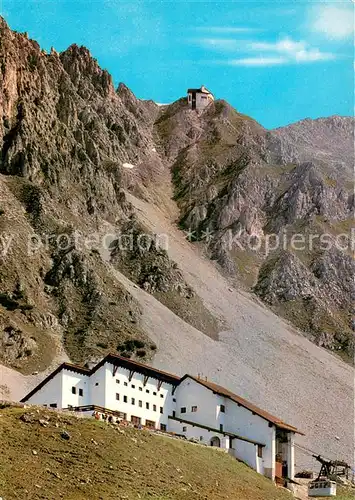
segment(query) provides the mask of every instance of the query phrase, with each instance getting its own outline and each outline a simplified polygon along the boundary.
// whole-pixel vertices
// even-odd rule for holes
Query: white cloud
[[[283,57],[251,57],[249,58],[245,58],[235,59],[227,61],[227,64],[233,66],[259,67],[266,67],[270,66],[281,65],[287,63],[287,59]]]
[[[300,50],[304,49],[305,45],[305,42],[299,41],[294,41],[288,37],[283,39],[276,42],[252,42],[249,47],[254,50],[266,51],[285,52],[291,53]]]
[[[322,4],[313,9],[312,12],[311,27],[313,31],[320,33],[331,39],[342,39],[352,37],[354,32],[354,6],[349,2],[349,6],[344,6],[326,5]]]
[[[216,33],[223,34],[230,34],[245,33],[259,31],[259,30],[253,28],[247,27],[234,27],[228,26],[222,27],[214,26],[210,27],[206,26],[207,27],[200,27],[194,28],[198,31],[201,31],[218,34]]]
[[[237,66],[267,66],[313,63],[321,61],[329,61],[334,60],[338,57],[334,53],[322,51],[321,49],[312,46],[307,42],[303,40],[295,40],[290,37],[285,37],[275,41],[250,40],[230,37],[216,37],[206,38],[200,38],[189,41],[195,43],[208,50],[216,50],[226,54],[235,53],[240,57],[229,57],[229,59],[218,61],[214,63]]]
[[[201,38],[193,40],[195,42],[199,45],[205,48],[209,49],[213,49],[223,51],[230,51],[237,50],[240,45],[240,43],[238,40],[226,38]]]
[[[299,62],[308,62],[327,61],[336,59],[336,57],[333,53],[322,52],[318,49],[303,49],[305,50],[300,50],[295,53],[294,56],[296,61]]]
[[[286,62],[314,62],[319,61],[332,60],[336,58],[334,54],[327,52],[323,52],[317,48],[310,47],[308,43],[304,41],[295,41],[288,37],[287,37],[275,42],[252,42],[249,47],[251,50],[264,52],[281,54],[286,58]]]

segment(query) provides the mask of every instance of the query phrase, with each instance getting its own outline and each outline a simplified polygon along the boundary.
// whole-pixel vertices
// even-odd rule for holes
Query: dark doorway
[[[210,442],[211,446],[218,447],[220,447],[220,438],[216,436],[212,438]]]
[[[192,95],[192,108],[193,110],[196,109],[196,92],[193,92]]]

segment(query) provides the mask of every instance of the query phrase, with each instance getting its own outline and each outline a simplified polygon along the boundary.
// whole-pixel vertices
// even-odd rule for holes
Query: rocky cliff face
[[[351,305],[353,263],[347,249],[336,245],[337,235],[348,231],[354,203],[349,187],[352,152],[353,120],[336,117],[316,121],[307,120],[283,129],[267,131],[252,119],[238,113],[224,101],[217,101],[200,114],[187,109],[185,98],[161,108],[152,102],[140,102],[123,83],[115,90],[109,74],[101,69],[86,48],[73,45],[59,55],[54,49],[47,55],[33,40],[12,31],[0,20],[0,60],[1,68],[0,107],[2,114],[0,125],[0,360],[27,372],[47,367],[62,346],[73,361],[82,362],[111,350],[148,359],[156,350],[141,324],[141,305],[115,276],[120,273],[151,294],[183,320],[216,340],[223,325],[204,304],[165,249],[139,244],[140,236],[155,238],[147,227],[137,222],[135,208],[129,201],[129,194],[160,207],[168,220],[177,215],[180,226],[197,246],[202,242],[207,254],[218,262],[236,285],[250,288],[278,313],[291,320],[319,344],[350,356],[353,344]],[[319,239],[302,251],[290,243],[292,236],[300,233],[305,235],[328,234],[329,248],[323,248]],[[122,234],[131,236],[129,247],[117,244]],[[274,245],[270,235],[286,244]],[[169,198],[172,182],[174,201]]]
[[[250,118],[240,115],[222,100],[213,104],[197,119],[190,116],[183,103],[175,104],[174,115],[167,111],[156,125],[162,141],[168,144],[175,186],[175,198],[181,210],[180,225],[190,233],[192,239],[204,242],[211,257],[217,260],[229,276],[235,276],[237,285],[243,282],[276,311],[302,329],[318,344],[343,353],[348,359],[352,359],[353,347],[352,299],[353,295],[352,279],[354,268],[351,252],[350,230],[354,204],[350,181],[353,162],[353,119],[336,117],[314,121],[308,120],[274,131],[266,131]],[[177,130],[185,130],[181,149],[177,151],[174,142],[178,136]]]
[[[154,345],[146,336],[140,325],[141,306],[113,277],[110,262],[110,239],[102,245],[102,237],[109,233],[114,235],[122,232],[134,215],[134,210],[126,199],[125,190],[153,200],[156,195],[153,186],[163,171],[163,164],[153,144],[153,124],[160,108],[152,102],[141,103],[122,83],[115,91],[109,74],[101,69],[86,48],[73,45],[59,55],[54,49],[47,55],[38,44],[24,35],[12,32],[2,19],[0,54],[2,78],[0,89],[0,102],[2,117],[0,124],[0,218],[2,261],[0,273],[0,342],[3,347],[0,354],[2,361],[27,371],[46,367],[62,343],[71,360],[82,361],[101,356],[105,351],[132,352],[125,349],[125,343],[136,339],[140,347],[140,356],[149,356]],[[177,268],[174,275],[169,277],[169,285],[188,289]],[[146,279],[137,281],[144,288],[154,274],[154,270],[145,269]],[[117,267],[127,273],[123,256],[116,255]],[[175,267],[166,255],[162,272]],[[193,305],[185,304],[192,317]],[[160,289],[163,302],[167,290]]]

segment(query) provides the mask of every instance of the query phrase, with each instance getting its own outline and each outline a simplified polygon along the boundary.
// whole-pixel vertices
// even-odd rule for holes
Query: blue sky
[[[308,117],[313,118],[335,114],[353,115],[354,66],[353,5],[351,1],[316,2],[311,0],[273,1],[261,2],[252,0],[216,1],[155,1],[133,0],[129,2],[114,0],[0,0],[0,10],[12,29],[26,32],[48,51],[52,45],[60,52],[73,43],[87,46],[102,66],[111,73],[116,85],[122,81],[139,97],[163,103],[172,102],[185,94],[187,88],[204,84],[219,98],[225,99],[239,111],[248,114],[268,128],[280,126]]]

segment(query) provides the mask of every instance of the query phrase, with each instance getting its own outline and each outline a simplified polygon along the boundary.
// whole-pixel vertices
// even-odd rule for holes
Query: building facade
[[[222,448],[236,458],[243,461],[258,472],[274,480],[275,477],[294,479],[294,437],[298,430],[226,389],[205,379],[188,375],[181,378],[120,356],[110,354],[90,370],[67,363],[61,365],[28,394],[21,401],[55,408],[82,411],[91,415],[93,410],[109,412],[138,426],[144,426],[181,435],[201,443]]]
[[[206,87],[202,86],[197,89],[190,88],[187,92],[188,96],[188,105],[190,109],[195,110],[202,110],[207,107],[210,103],[214,101],[214,96]]]

